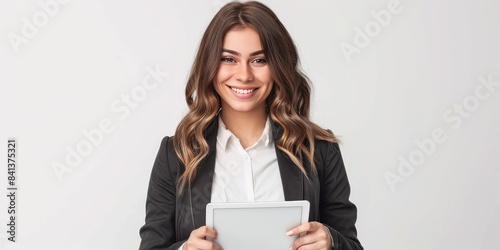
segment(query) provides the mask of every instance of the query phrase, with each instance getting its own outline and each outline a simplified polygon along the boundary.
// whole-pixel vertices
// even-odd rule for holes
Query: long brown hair
[[[186,100],[189,110],[176,129],[174,140],[175,151],[182,164],[186,167],[179,181],[179,194],[183,191],[186,184],[190,185],[196,174],[198,165],[208,154],[210,149],[205,137],[205,132],[210,124],[216,117],[221,105],[220,100],[213,86],[213,82],[218,71],[224,38],[227,32],[235,27],[250,27],[256,30],[259,35],[262,47],[274,80],[273,88],[267,100],[267,111],[273,121],[282,127],[283,133],[275,145],[286,154],[307,177],[306,171],[298,156],[302,154],[309,160],[314,171],[316,171],[314,160],[314,139],[336,142],[335,136],[330,132],[321,128],[309,120],[310,112],[310,87],[309,80],[300,70],[297,50],[288,32],[273,12],[266,6],[259,2],[251,1],[246,3],[232,2],[222,7],[209,24],[202,38],[187,84],[185,92]]]

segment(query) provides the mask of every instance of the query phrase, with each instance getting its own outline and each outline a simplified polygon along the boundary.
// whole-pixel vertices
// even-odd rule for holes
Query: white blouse
[[[217,138],[215,171],[212,185],[211,202],[242,202],[265,201],[284,201],[284,195],[276,153],[272,133],[270,119],[267,119],[265,127],[261,136],[253,145],[245,149],[242,146],[238,138],[227,128],[219,116],[219,122]]]

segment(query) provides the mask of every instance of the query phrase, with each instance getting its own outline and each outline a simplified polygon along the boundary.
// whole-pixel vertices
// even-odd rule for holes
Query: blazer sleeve
[[[357,207],[349,200],[350,192],[350,187],[345,168],[338,143],[330,143],[322,141],[321,150],[321,156],[318,158],[322,160],[318,169],[321,185],[320,190],[320,221],[329,229],[332,236],[334,245],[333,249],[338,250],[353,250],[364,249],[357,238],[357,231],[355,225],[357,217]]]
[[[176,182],[169,165],[168,157],[169,155],[168,150],[173,151],[172,144],[168,142],[173,138],[165,137],[162,141],[152,169],[146,200],[146,210],[145,225],[141,227],[139,232],[141,237],[140,250],[154,250],[177,249],[182,245],[184,241],[176,242],[175,222],[176,206]]]

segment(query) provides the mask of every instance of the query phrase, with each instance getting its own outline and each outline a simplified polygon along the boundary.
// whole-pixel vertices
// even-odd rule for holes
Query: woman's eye
[[[224,62],[231,63],[236,61],[232,58],[228,57],[223,57],[222,59],[221,57],[221,62]]]
[[[266,59],[262,58],[256,58],[258,59],[254,59],[253,62],[253,63],[260,64],[265,64],[267,63]]]

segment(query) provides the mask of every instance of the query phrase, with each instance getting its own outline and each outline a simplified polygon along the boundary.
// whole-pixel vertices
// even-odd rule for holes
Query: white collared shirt
[[[217,136],[216,159],[214,174],[212,185],[211,202],[242,202],[265,201],[284,201],[284,196],[283,189],[272,133],[270,119],[267,119],[265,127],[261,136],[253,145],[245,149],[242,146],[238,138],[230,131],[226,127],[219,116],[219,123]]]

